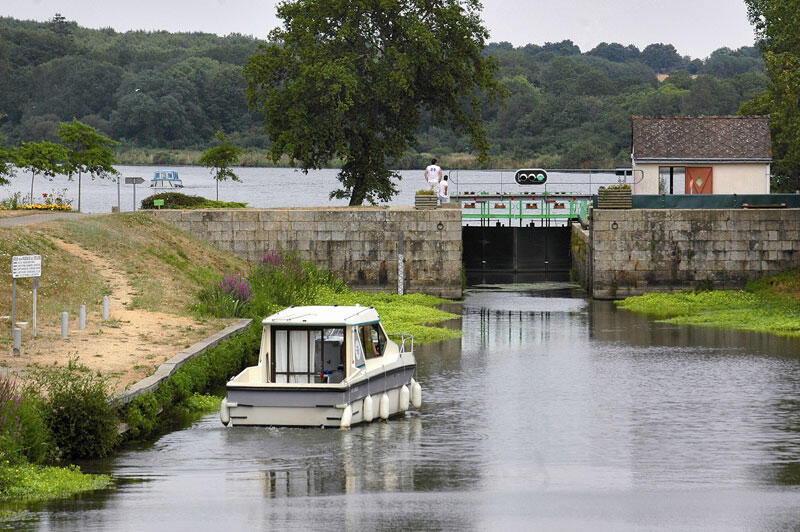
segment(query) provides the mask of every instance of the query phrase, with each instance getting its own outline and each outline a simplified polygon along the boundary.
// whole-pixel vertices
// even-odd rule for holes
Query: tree
[[[756,30],[759,40],[759,45],[764,53],[769,82],[765,93],[742,105],[739,112],[743,114],[770,114],[770,123],[773,147],[773,179],[780,190],[800,190],[800,36],[797,29],[800,25],[800,2],[796,0],[745,0],[748,8],[748,15]]]
[[[335,157],[344,161],[338,177],[344,188],[331,192],[331,197],[350,198],[351,205],[388,200],[398,192],[393,179],[400,176],[387,167],[388,161],[401,156],[414,142],[422,112],[430,111],[436,121],[466,132],[481,161],[488,160],[488,137],[481,117],[482,93],[491,101],[504,93],[495,76],[496,62],[482,55],[488,33],[481,23],[479,0],[442,0],[437,2],[388,0],[297,0],[280,3],[277,12],[284,25],[272,31],[269,42],[260,46],[245,68],[249,106],[265,115],[265,130],[272,142],[270,155],[276,163],[284,153],[305,172],[322,166]]]
[[[64,171],[64,164],[67,159],[67,151],[62,145],[47,141],[41,141],[39,142],[25,142],[14,150],[14,154],[15,164],[18,168],[27,170],[32,173],[31,184],[30,203],[34,204],[34,181],[37,174],[40,174],[50,179]]]
[[[640,57],[643,62],[655,70],[660,73],[664,73],[668,72],[681,64],[681,58],[674,46],[670,44],[657,43],[648,45],[641,53]]]
[[[219,201],[219,182],[230,178],[234,181],[240,181],[239,177],[234,173],[231,167],[237,164],[240,156],[244,152],[243,148],[231,144],[222,131],[217,131],[215,135],[220,144],[211,148],[203,153],[199,161],[204,166],[212,169],[212,173],[216,182],[216,200]]]
[[[13,176],[14,162],[14,151],[1,144],[0,145],[0,185],[4,185],[9,183],[9,177]],[[0,113],[0,120],[6,117],[4,114]],[[0,134],[0,142],[6,139]]]
[[[100,134],[96,129],[73,118],[73,123],[62,123],[58,134],[67,151],[67,158],[65,166],[66,173],[70,176],[76,172],[78,173],[78,211],[81,211],[81,189],[82,173],[90,174],[93,180],[97,177],[104,178],[110,175],[115,175],[119,173],[112,165],[117,162],[111,146],[118,143]]]

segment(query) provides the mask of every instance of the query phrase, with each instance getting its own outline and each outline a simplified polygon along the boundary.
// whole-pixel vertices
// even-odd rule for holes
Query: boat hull
[[[381,419],[379,412],[382,400],[386,402],[384,410],[388,417],[399,415],[412,408],[407,399],[415,368],[414,363],[365,376],[347,385],[337,385],[301,386],[288,384],[282,385],[272,384],[264,386],[228,383],[226,397],[221,408],[221,415],[223,423],[227,417],[232,426],[279,426],[336,427],[351,426],[366,421],[364,408],[365,402],[373,402],[371,417],[368,412],[366,417],[372,420]],[[372,401],[364,401],[370,396]],[[403,386],[406,390],[404,397]]]

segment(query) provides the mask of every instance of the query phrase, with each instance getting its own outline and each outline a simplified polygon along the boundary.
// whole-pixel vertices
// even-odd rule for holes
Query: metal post
[[[109,319],[110,315],[109,302],[109,295],[108,297],[107,295],[103,297],[103,304],[102,317],[104,321],[110,320]]]
[[[35,338],[37,335],[37,295],[39,282],[39,278],[35,277],[33,280],[33,312],[32,323],[33,337]]]
[[[136,185],[134,182],[133,187],[133,210],[135,213],[136,209]]]
[[[404,232],[399,232],[398,249],[398,288],[397,290],[399,295],[404,295]]]
[[[81,304],[79,310],[79,329],[81,330],[85,330],[86,326],[86,304]]]
[[[117,175],[117,189],[118,203],[117,201],[118,212],[121,212],[121,202],[120,200],[121,196],[120,187],[121,175]]]
[[[21,356],[21,340],[22,332],[20,328],[14,327],[13,330],[13,356]]]
[[[69,312],[61,312],[61,335],[62,339],[68,338],[68,332]]]
[[[12,307],[11,322],[12,332],[16,325],[16,287],[17,281],[16,283],[16,278],[13,278],[12,283]]]

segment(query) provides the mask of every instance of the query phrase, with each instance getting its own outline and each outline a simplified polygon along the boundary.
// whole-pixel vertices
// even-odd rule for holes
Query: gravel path
[[[52,221],[57,219],[82,217],[89,216],[89,214],[62,212],[49,212],[45,213],[39,213],[35,214],[0,218],[0,227],[10,227],[22,225],[27,225]]]

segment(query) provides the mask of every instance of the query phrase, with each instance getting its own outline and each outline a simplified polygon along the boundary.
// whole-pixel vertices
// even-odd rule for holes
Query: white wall
[[[717,164],[701,164],[687,165],[687,167],[712,167],[713,183],[713,194],[769,194],[769,165],[764,163],[719,163]],[[635,183],[633,193],[638,194],[658,194],[659,166],[682,166],[678,163],[660,164],[648,164],[634,163],[635,175],[644,175],[639,183]]]

